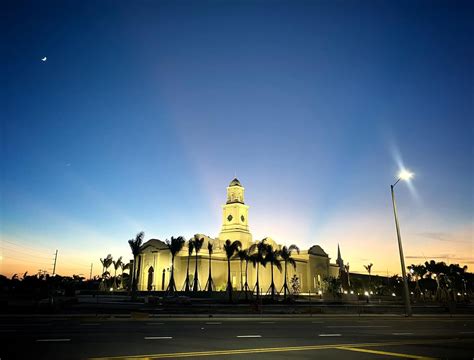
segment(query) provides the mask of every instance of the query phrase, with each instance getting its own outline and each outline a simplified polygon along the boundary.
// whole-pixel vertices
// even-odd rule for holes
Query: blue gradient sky
[[[304,249],[319,243],[334,259],[340,242],[344,260],[349,262],[353,271],[363,271],[363,263],[374,262],[374,272],[399,272],[389,186],[402,163],[417,174],[411,186],[396,185],[401,225],[409,264],[431,258],[473,266],[474,173],[473,155],[474,3],[467,1],[407,1],[217,2],[13,1],[1,5],[7,16],[3,25],[1,147],[1,274],[49,267],[53,250],[60,249],[59,273],[87,273],[91,262],[99,271],[98,258],[109,254],[129,258],[128,239],[141,230],[159,239],[199,232],[218,236],[226,186],[236,173],[246,188],[246,200],[250,207],[249,222],[255,238],[270,236],[280,243],[295,243]]]

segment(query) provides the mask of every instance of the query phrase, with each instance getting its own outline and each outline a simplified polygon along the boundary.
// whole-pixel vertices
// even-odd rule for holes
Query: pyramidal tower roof
[[[241,183],[240,182],[237,178],[235,178],[230,182],[229,187],[235,186],[239,186],[242,187]]]

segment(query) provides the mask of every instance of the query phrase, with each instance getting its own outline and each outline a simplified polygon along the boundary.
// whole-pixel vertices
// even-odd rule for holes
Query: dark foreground
[[[324,358],[330,359],[407,358],[474,358],[474,317],[467,316],[450,318],[446,316],[405,318],[397,316],[328,316],[320,315],[306,318],[268,317],[169,318],[163,317],[140,319],[113,316],[109,317],[82,316],[78,317],[56,316],[0,316],[1,359],[45,358],[50,359],[72,359],[117,357],[122,358],[139,357],[160,359],[165,358],[181,358],[246,359],[250,357],[260,359],[283,359],[294,358],[303,359]]]

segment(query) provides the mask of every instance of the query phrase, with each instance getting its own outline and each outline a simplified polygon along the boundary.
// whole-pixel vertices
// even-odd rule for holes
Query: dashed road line
[[[68,342],[72,339],[66,338],[58,338],[54,339],[37,339],[36,342]]]
[[[391,326],[379,325],[342,325],[340,326],[337,325],[333,326],[325,326],[328,328],[388,328]]]
[[[219,325],[223,323],[221,322],[207,322],[204,324],[211,325]]]
[[[173,339],[173,337],[169,336],[148,336],[143,338],[146,340],[158,340]]]
[[[401,336],[410,335],[414,335],[414,333],[410,332],[399,332],[401,333],[396,332],[398,333],[392,333],[392,335]]]
[[[259,335],[241,335],[237,336],[237,338],[260,338],[263,336]]]
[[[343,335],[339,334],[320,334],[317,336],[322,337],[339,337]]]

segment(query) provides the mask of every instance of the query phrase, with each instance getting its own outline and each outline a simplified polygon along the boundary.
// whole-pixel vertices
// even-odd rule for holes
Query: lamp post
[[[391,192],[393,209],[394,215],[397,234],[399,251],[402,273],[403,280],[404,284],[404,298],[406,314],[407,317],[412,317],[412,312],[409,296],[409,292],[407,278],[406,274],[404,257],[402,244],[400,230],[396,205],[395,199],[394,188],[400,180],[408,180],[414,175],[404,169],[399,175],[398,179],[391,187]]]

